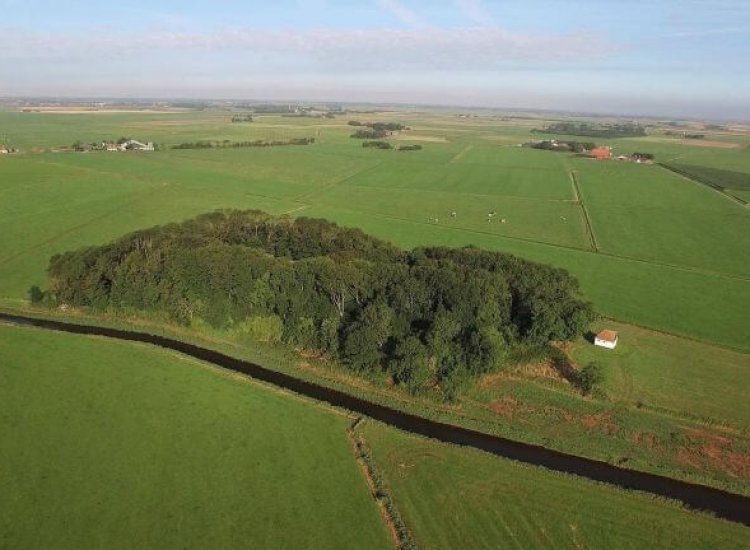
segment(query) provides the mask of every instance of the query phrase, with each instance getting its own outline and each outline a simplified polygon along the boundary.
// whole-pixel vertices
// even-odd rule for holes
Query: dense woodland
[[[471,378],[503,367],[515,352],[543,347],[550,341],[574,339],[585,331],[593,315],[591,306],[579,298],[577,280],[563,270],[523,260],[510,255],[471,248],[430,247],[404,251],[361,232],[318,219],[274,217],[259,211],[217,211],[186,222],[137,231],[107,245],[82,249],[54,256],[49,263],[50,290],[32,289],[32,300],[55,306],[64,304],[79,307],[167,313],[175,321],[188,324],[199,319],[213,326],[243,332],[259,340],[278,342],[323,353],[360,373],[385,375],[414,393],[433,388],[452,399]]]

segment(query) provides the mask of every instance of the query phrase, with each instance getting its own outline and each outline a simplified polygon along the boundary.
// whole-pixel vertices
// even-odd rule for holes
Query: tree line
[[[446,399],[454,399],[473,378],[504,367],[519,350],[542,349],[550,341],[574,339],[584,333],[594,315],[590,304],[579,297],[578,281],[563,270],[501,253],[472,248],[422,247],[407,252],[355,229],[343,228],[322,219],[275,217],[259,211],[216,211],[185,222],[138,231],[104,246],[85,248],[53,256],[48,266],[49,290],[32,289],[31,300],[49,305],[161,313],[185,325],[200,319],[212,326],[247,333],[254,338],[321,352],[363,375],[388,377],[411,392],[437,391]]]
[[[281,146],[292,145],[306,145],[315,143],[315,138],[309,137],[303,138],[294,138],[286,140],[273,140],[235,141],[225,140],[221,141],[207,140],[201,140],[194,142],[188,142],[172,145],[171,149],[200,149],[223,148],[261,147]]]
[[[553,134],[574,135],[579,136],[613,138],[624,137],[639,137],[647,135],[644,127],[637,123],[592,124],[585,122],[580,122],[571,121],[567,122],[559,122],[551,124],[541,129],[533,129],[532,132]]]

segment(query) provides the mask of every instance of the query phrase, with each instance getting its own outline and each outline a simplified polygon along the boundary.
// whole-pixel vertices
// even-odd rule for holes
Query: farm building
[[[150,151],[154,151],[154,147],[152,141],[145,144],[136,140],[131,139],[121,145],[122,150],[127,150]]]
[[[611,148],[607,146],[603,146],[592,149],[589,154],[592,158],[599,159],[607,159],[611,158],[612,153],[611,152]]]
[[[604,330],[596,334],[594,342],[596,346],[604,347],[609,349],[613,349],[616,347],[618,340],[618,336],[617,332],[610,330]]]

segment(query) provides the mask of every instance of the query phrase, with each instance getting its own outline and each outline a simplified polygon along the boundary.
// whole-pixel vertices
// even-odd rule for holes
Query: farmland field
[[[606,487],[524,466],[477,451],[444,445],[391,430],[374,423],[366,423],[362,430],[373,456],[418,544],[428,548],[633,548],[742,548],[747,542],[747,529],[686,511],[669,502],[657,500],[644,495],[614,491]]]
[[[357,226],[402,246],[426,244],[476,245],[567,268],[580,279],[584,293],[602,314],[625,321],[750,351],[750,330],[744,314],[750,307],[750,261],[747,257],[750,213],[716,192],[654,166],[594,162],[514,146],[530,138],[535,121],[459,120],[446,114],[408,113],[367,114],[370,120],[401,120],[413,129],[398,137],[407,144],[410,135],[425,146],[423,151],[401,152],[363,149],[343,121],[265,116],[250,124],[231,124],[226,113],[169,113],[67,114],[2,112],[0,126],[25,153],[0,160],[0,224],[8,237],[0,244],[0,304],[21,304],[30,284],[43,284],[45,264],[52,254],[86,244],[99,244],[133,229],[185,219],[213,208],[256,208],[275,213],[326,217],[343,224]],[[150,155],[101,153],[28,153],[33,150],[69,145],[72,141],[111,138],[126,134],[168,145],[201,139],[230,140],[316,138],[315,145],[294,147],[161,151]],[[613,139],[614,152],[651,148],[656,153],[691,163],[725,163],[734,171],[746,169],[746,149],[692,147],[679,140]],[[593,235],[589,232],[569,173],[575,170]]]
[[[169,548],[202,546],[215,548],[294,547],[384,548],[392,543],[344,432],[351,420],[315,405],[173,354],[143,346],[0,325],[0,509],[0,546],[10,548]]]
[[[489,115],[466,120],[444,113],[416,112],[349,114],[351,119],[402,122],[411,128],[392,138],[394,144],[420,143],[422,151],[364,149],[344,120],[260,116],[252,124],[232,124],[227,113],[181,113],[57,114],[0,112],[0,127],[23,152],[0,160],[0,307],[25,308],[30,285],[47,286],[45,269],[51,255],[82,246],[101,244],[136,229],[180,221],[217,208],[260,209],[270,213],[327,218],[342,225],[356,227],[405,248],[427,245],[473,246],[506,252],[566,269],[579,279],[582,293],[604,317],[595,328],[615,328],[623,335],[619,349],[609,354],[577,341],[569,352],[578,365],[601,360],[607,375],[600,397],[586,399],[559,380],[515,379],[472,389],[457,409],[479,418],[479,428],[614,462],[626,461],[634,467],[719,485],[747,494],[750,489],[748,410],[743,389],[750,383],[750,211],[715,190],[657,166],[613,161],[597,161],[516,146],[545,135],[530,133],[540,120],[504,120]],[[749,134],[715,135],[703,146],[660,135],[608,140],[616,154],[646,150],[661,160],[750,174]],[[157,142],[164,147],[155,153],[77,153],[52,150],[77,140],[114,139],[122,135]],[[315,137],[313,145],[175,150],[168,145],[199,140],[283,140],[295,137]],[[714,437],[722,430],[733,431],[718,448],[700,443],[706,433]]]

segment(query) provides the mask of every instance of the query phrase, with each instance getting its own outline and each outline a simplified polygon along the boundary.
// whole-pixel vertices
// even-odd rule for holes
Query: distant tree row
[[[361,126],[368,127],[374,130],[379,131],[386,131],[390,132],[395,131],[400,131],[406,128],[402,123],[388,122],[361,122],[352,120],[348,122],[348,125],[353,126]]]
[[[221,141],[201,140],[194,142],[187,142],[170,146],[173,149],[200,149],[223,148],[261,147],[281,146],[292,145],[307,145],[315,143],[315,138],[310,137],[306,138],[294,138],[287,140],[273,140],[235,141],[225,140]]]
[[[692,133],[680,132],[672,131],[666,131],[664,135],[673,136],[678,136],[685,139],[704,139],[706,134]]]
[[[253,118],[251,114],[239,115],[241,114],[236,114],[232,116],[231,121],[233,123],[253,122]]]
[[[363,148],[376,148],[380,149],[389,150],[394,148],[392,144],[386,141],[380,140],[367,140],[362,143]],[[417,144],[412,145],[400,145],[395,149],[398,151],[412,151],[421,150],[423,147]]]
[[[637,137],[647,135],[644,127],[636,123],[593,124],[585,122],[578,122],[570,121],[568,122],[559,122],[551,124],[541,129],[534,129],[533,132],[552,134],[558,134],[582,136],[610,138],[627,137]]]
[[[548,150],[562,152],[569,152],[582,153],[593,150],[598,146],[593,142],[564,141],[552,140],[542,140],[544,141],[530,142],[523,145],[534,149]]]
[[[200,319],[213,326],[243,332],[255,338],[318,351],[336,359],[357,373],[389,377],[410,392],[436,391],[449,399],[455,397],[470,379],[503,367],[513,350],[544,345],[552,340],[571,340],[584,333],[593,315],[591,306],[579,297],[578,282],[564,270],[526,261],[510,255],[471,248],[428,247],[406,252],[355,229],[348,229],[320,219],[274,217],[258,211],[219,211],[185,222],[134,232],[108,245],[86,248],[54,256],[49,263],[49,290],[43,293],[37,288],[32,299],[52,305],[165,313],[185,325]]]

